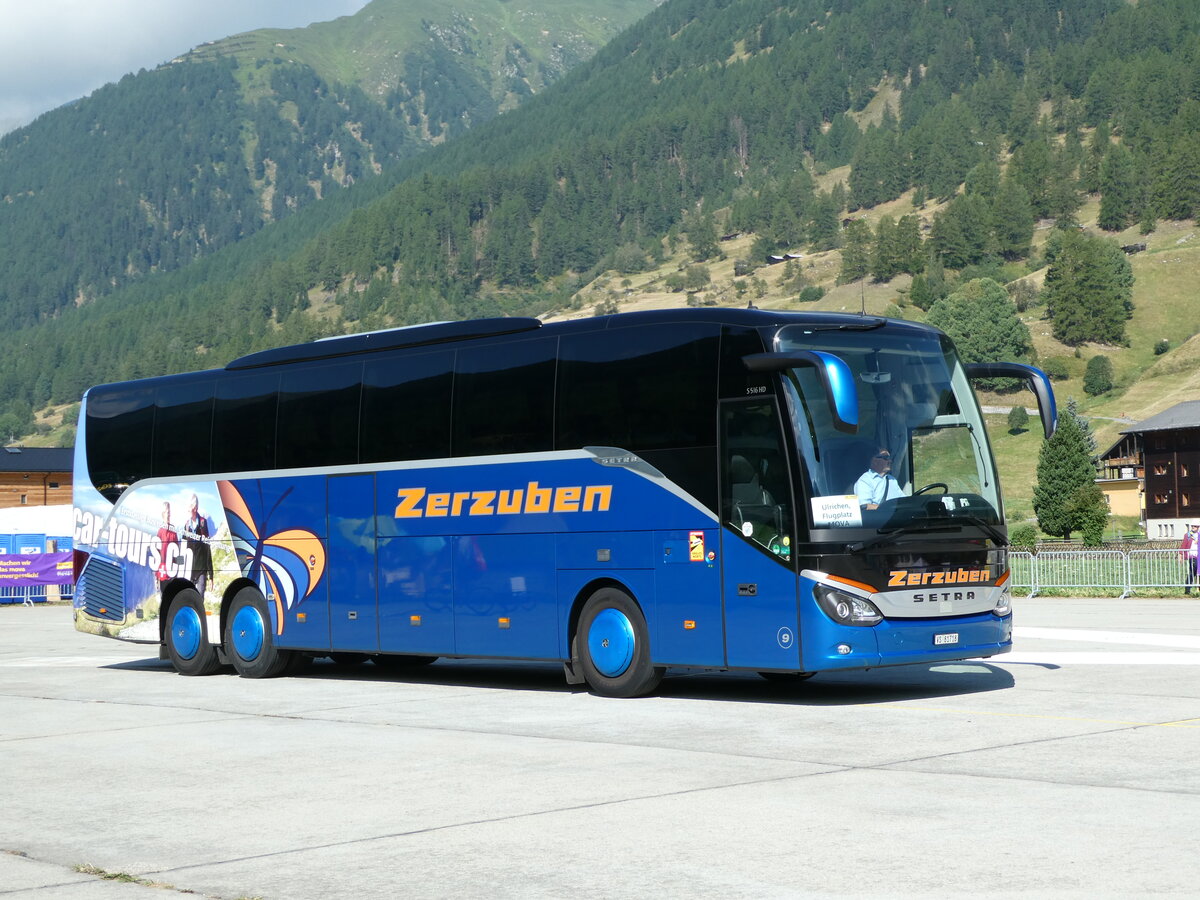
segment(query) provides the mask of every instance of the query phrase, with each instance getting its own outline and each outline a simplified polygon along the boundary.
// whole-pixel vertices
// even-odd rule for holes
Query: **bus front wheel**
[[[208,641],[206,617],[202,599],[196,590],[187,588],[178,592],[172,600],[166,613],[164,639],[168,655],[178,674],[189,676],[204,676],[216,673],[221,666],[216,647]]]
[[[274,643],[270,617],[265,600],[256,588],[243,588],[234,597],[228,610],[225,623],[224,644],[226,653],[240,676],[251,678],[268,678],[283,675],[293,668],[296,661],[297,652],[278,648]]]
[[[605,587],[597,591],[586,601],[580,617],[576,640],[584,677],[589,686],[597,695],[613,697],[635,697],[651,693],[659,684],[666,669],[653,666],[651,661],[648,628],[640,608],[628,594],[614,587]]]

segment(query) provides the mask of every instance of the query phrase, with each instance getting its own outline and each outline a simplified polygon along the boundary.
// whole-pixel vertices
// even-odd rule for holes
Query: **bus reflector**
[[[693,620],[684,620],[683,626],[685,630],[694,630],[696,627],[696,622]]]
[[[307,618],[307,614],[303,612],[298,612],[296,618],[298,623],[305,623]]]
[[[509,617],[498,617],[498,625],[500,629],[509,629],[511,623]]]
[[[74,581],[78,583],[82,575],[85,566],[90,555],[89,553],[75,548],[72,553],[73,573]]]
[[[421,623],[421,615],[411,615],[410,618],[410,626],[419,626]]]
[[[108,611],[106,607],[100,607],[98,611],[102,614],[106,614]]]

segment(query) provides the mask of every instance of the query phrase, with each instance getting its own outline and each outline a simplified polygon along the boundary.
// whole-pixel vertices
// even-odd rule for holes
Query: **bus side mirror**
[[[1026,381],[1036,397],[1046,440],[1053,435],[1057,426],[1057,413],[1055,397],[1049,377],[1041,370],[1033,366],[1016,363],[969,363],[964,366],[968,378],[1012,377]]]
[[[857,390],[853,375],[847,363],[835,354],[819,351],[803,351],[802,350],[754,354],[743,357],[743,362],[750,371],[761,372],[777,371],[804,366],[815,368],[825,392],[834,427],[840,431],[852,434],[858,431],[858,403]]]

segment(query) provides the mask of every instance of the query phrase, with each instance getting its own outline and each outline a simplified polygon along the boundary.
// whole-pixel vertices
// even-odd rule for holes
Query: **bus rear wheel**
[[[233,597],[225,621],[224,645],[227,656],[241,677],[254,678],[268,678],[280,676],[290,671],[296,663],[297,652],[275,647],[270,617],[265,600],[256,588],[243,588]]]
[[[576,639],[583,675],[590,688],[598,695],[613,697],[636,697],[651,693],[661,682],[665,668],[652,666],[648,629],[643,614],[635,601],[622,590],[612,587],[598,589],[586,602],[580,617]]]
[[[168,655],[178,674],[189,676],[204,676],[216,673],[221,666],[216,647],[208,641],[206,617],[202,599],[196,590],[187,588],[178,592],[172,600],[166,613],[164,639]]]

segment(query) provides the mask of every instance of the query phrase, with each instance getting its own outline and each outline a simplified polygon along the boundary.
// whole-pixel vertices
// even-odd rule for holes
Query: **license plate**
[[[934,645],[942,645],[957,644],[959,640],[959,635],[957,633],[934,634]]]

